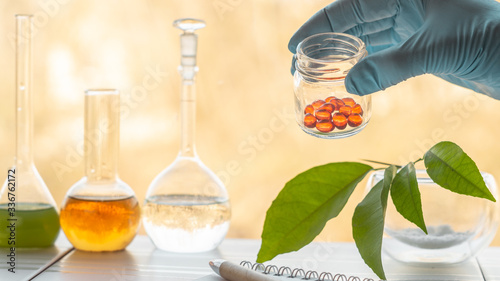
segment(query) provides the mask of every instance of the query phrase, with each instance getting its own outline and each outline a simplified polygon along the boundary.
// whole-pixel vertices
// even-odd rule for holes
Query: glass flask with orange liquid
[[[33,15],[16,15],[16,124],[16,155],[14,167],[1,172],[1,176],[6,176],[6,180],[3,185],[0,194],[0,247],[13,248],[32,248],[47,247],[53,245],[59,233],[59,217],[55,202],[34,163],[33,142],[33,128],[32,73],[31,69],[32,57],[32,41]]]
[[[118,177],[117,169],[118,163],[119,135],[119,93],[115,90],[100,89],[85,91],[85,130],[84,137],[85,159],[85,176],[71,187],[67,194],[61,207],[60,220],[61,226],[65,234],[74,247],[80,250],[91,251],[116,251],[124,249],[135,237],[140,223],[140,207],[132,189]]]

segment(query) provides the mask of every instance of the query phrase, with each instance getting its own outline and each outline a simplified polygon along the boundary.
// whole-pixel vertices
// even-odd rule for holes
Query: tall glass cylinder
[[[33,15],[16,15],[16,154],[15,163],[10,170],[3,173],[8,177],[0,192],[0,223],[10,227],[0,227],[0,247],[45,247],[52,246],[59,233],[59,218],[55,202],[42,178],[35,167],[33,153],[33,119],[32,74],[32,45]]]
[[[117,90],[100,89],[85,91],[85,122],[84,126],[85,170],[85,176],[70,188],[62,205],[61,212],[61,226],[69,241],[79,250],[92,251],[115,251],[124,249],[135,237],[140,223],[140,207],[132,189],[118,177],[119,121],[119,94]]]

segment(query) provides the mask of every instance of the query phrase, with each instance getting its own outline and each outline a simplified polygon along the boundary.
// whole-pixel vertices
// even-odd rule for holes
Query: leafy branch
[[[423,160],[428,174],[433,181],[442,187],[456,193],[482,198],[495,201],[495,199],[487,187],[474,161],[457,145],[451,142],[440,142],[427,151],[422,158],[403,166],[372,160],[365,161],[388,166],[384,170],[384,178],[373,187],[355,209],[352,221],[354,239],[359,252],[365,262],[379,278],[386,280],[381,255],[385,215],[389,193],[398,212],[405,218],[427,233],[414,164]],[[311,242],[323,229],[327,221],[338,216],[356,187],[370,171],[379,170],[365,164],[354,162],[341,162],[328,164],[312,168],[296,176],[287,183],[267,211],[262,237],[262,244],[257,258],[257,262],[265,262],[280,254],[298,250]]]

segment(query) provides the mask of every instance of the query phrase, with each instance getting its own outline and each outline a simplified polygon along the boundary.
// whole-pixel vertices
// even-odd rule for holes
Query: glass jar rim
[[[350,60],[364,56],[366,52],[365,49],[365,43],[359,38],[355,36],[348,34],[344,33],[328,32],[323,32],[325,33],[320,33],[312,35],[306,38],[299,43],[296,48],[296,54],[306,57],[309,61],[325,63],[334,62],[340,62]],[[313,58],[304,53],[302,47],[310,41],[323,36],[329,36],[329,37],[341,40],[344,38],[344,42],[348,39],[357,42],[358,46],[353,45],[358,51],[353,55],[345,58],[339,59],[319,59]]]

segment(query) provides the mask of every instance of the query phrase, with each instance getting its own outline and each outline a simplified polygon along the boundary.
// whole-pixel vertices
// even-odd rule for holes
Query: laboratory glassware
[[[33,142],[33,111],[32,76],[32,51],[33,15],[16,15],[16,124],[16,152],[15,165],[5,173],[7,178],[0,192],[0,220],[3,224],[0,228],[0,247],[31,248],[52,246],[57,237],[60,229],[59,220],[56,204],[45,183],[41,177],[34,163]]]
[[[226,188],[219,178],[206,166],[202,162],[197,155],[194,142],[195,130],[195,113],[196,105],[195,76],[198,70],[196,63],[197,45],[197,37],[196,30],[205,27],[205,22],[201,20],[185,18],[174,21],[174,26],[184,31],[180,36],[181,46],[181,64],[178,69],[182,79],[181,106],[181,145],[179,153],[174,162],[159,174],[152,182],[148,189],[143,210],[143,222],[146,232],[157,247],[162,250],[174,252],[201,252],[214,249],[221,243],[228,231],[231,213],[230,205]]]
[[[84,132],[85,176],[70,188],[62,204],[60,217],[61,227],[68,239],[76,249],[87,251],[116,251],[124,249],[135,237],[140,223],[140,207],[133,191],[128,185],[118,177],[119,123],[119,91],[112,89],[94,89],[85,91],[85,111]]]
[[[417,180],[421,198],[423,214],[428,234],[426,234],[419,228],[401,216],[392,203],[390,196],[385,216],[383,251],[396,260],[409,263],[430,264],[449,264],[462,262],[473,257],[481,250],[488,246],[494,238],[499,222],[499,203],[476,197],[466,196],[452,192],[439,186],[430,178],[425,170],[416,170]],[[497,186],[494,177],[490,174],[481,172],[486,185],[494,197],[498,200]],[[384,177],[384,170],[372,173],[367,183],[367,192]]]
[[[345,87],[344,80],[350,69],[360,60],[367,55],[363,41],[351,35],[339,33],[321,33],[305,38],[297,47],[294,80],[295,107],[296,119],[301,129],[308,134],[321,138],[332,139],[349,137],[358,133],[367,125],[371,117],[371,96],[358,96],[348,93]]]

